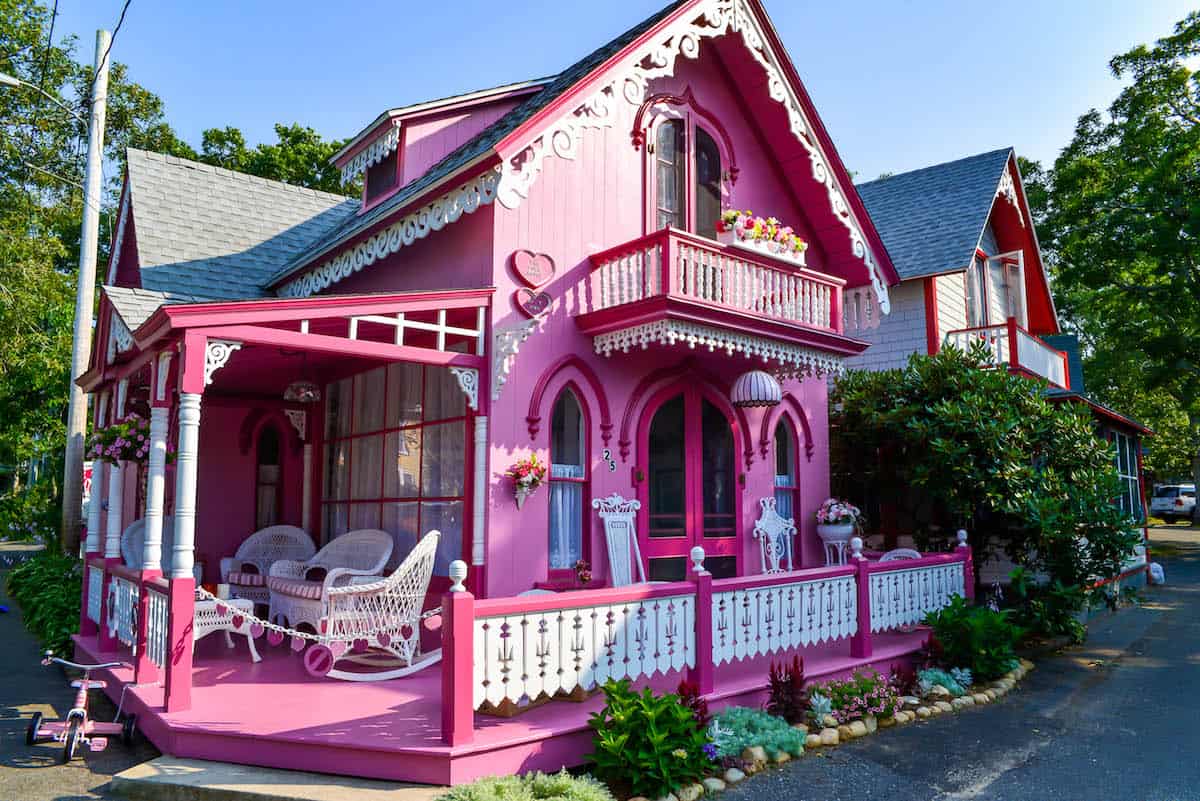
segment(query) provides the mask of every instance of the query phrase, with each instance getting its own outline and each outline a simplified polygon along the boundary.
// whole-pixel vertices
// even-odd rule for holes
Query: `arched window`
[[[795,519],[800,507],[799,500],[798,457],[797,441],[794,430],[786,418],[781,418],[776,427],[774,436],[776,465],[775,470],[775,487],[774,494],[777,510],[782,517]]]
[[[686,228],[686,144],[684,140],[684,121],[679,119],[666,120],[659,126],[656,139],[655,158],[657,182],[656,190],[656,227],[660,229],[667,227]]]
[[[549,570],[554,571],[571,571],[579,560],[584,559],[586,514],[585,509],[588,501],[586,422],[579,400],[571,389],[563,389],[555,404],[552,417],[550,459]]]
[[[654,176],[654,228],[659,229],[670,226],[711,238],[716,238],[716,225],[722,210],[722,164],[721,151],[712,135],[690,117],[666,119],[658,125],[653,152]]]
[[[697,126],[695,130],[696,145],[695,150],[695,200],[696,204],[694,233],[706,237],[716,239],[716,225],[721,213],[721,157],[716,143],[706,130]]]
[[[281,446],[279,433],[274,425],[264,425],[259,433],[256,450],[256,501],[255,524],[256,530],[279,523],[281,514]]]

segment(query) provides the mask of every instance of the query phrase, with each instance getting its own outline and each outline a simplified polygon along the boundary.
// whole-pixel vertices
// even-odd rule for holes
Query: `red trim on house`
[[[812,430],[806,413],[794,396],[789,393],[785,393],[777,411],[773,414],[769,411],[764,414],[760,430],[760,439],[759,444],[762,457],[767,460],[772,441],[773,433],[780,420],[786,417],[793,418],[793,427],[803,431],[804,441],[804,449],[806,461],[811,462],[815,448],[812,436]]]
[[[927,350],[928,355],[936,355],[940,349],[940,340],[938,334],[938,300],[936,284],[936,278],[927,276],[924,280],[924,295]]]
[[[570,377],[556,393],[551,409],[556,405],[566,391],[572,392],[581,413],[584,439],[582,454],[584,474],[582,478],[556,478],[551,475],[547,476],[547,503],[552,495],[553,483],[576,483],[582,485],[580,558],[593,567],[591,543],[592,509],[592,471],[597,468],[597,461],[592,458],[592,412],[577,382]],[[547,584],[577,586],[574,567],[560,568],[551,568],[547,558]],[[548,449],[549,464],[554,465],[553,437],[551,433]],[[549,527],[552,511],[547,512],[547,538],[550,533]],[[607,401],[601,401],[606,413]]]
[[[541,374],[536,383],[531,397],[526,419],[531,439],[536,437],[540,428],[542,400],[550,383],[559,373],[569,369],[577,370],[593,393],[599,406],[601,437],[606,447],[611,439],[613,425],[608,402],[602,383],[592,368],[576,354],[567,354],[556,361]]]
[[[1078,402],[1086,404],[1097,415],[1127,428],[1143,436],[1154,436],[1155,432],[1139,423],[1099,404],[1080,394],[1072,392],[1072,394],[1051,395],[1047,396],[1047,400],[1057,402]]]

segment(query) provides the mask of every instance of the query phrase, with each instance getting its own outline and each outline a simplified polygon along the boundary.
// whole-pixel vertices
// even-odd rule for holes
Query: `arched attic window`
[[[587,475],[587,431],[586,416],[575,392],[569,386],[562,391],[555,403],[552,417],[550,459],[549,569],[552,574],[562,571],[571,571],[580,559],[585,559],[586,527],[589,489]]]
[[[669,118],[660,122],[656,129],[653,153],[654,177],[653,196],[655,229],[674,227],[712,238],[716,238],[716,226],[722,210],[722,185],[723,169],[721,151],[712,135],[689,116],[682,118]]]

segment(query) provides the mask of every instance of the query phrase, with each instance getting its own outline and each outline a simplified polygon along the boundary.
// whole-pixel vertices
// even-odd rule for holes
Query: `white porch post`
[[[123,476],[125,461],[107,467],[108,508],[104,554],[105,559],[121,559],[120,542],[122,531]]]
[[[193,555],[196,508],[197,457],[200,416],[201,394],[182,392],[179,399],[178,426],[178,451],[176,459],[176,483],[173,549],[170,573],[171,579],[192,578],[194,559]]]
[[[166,445],[168,430],[168,407],[155,405],[151,408],[149,437],[150,443],[146,496],[144,540],[144,550],[142,556],[142,571],[161,571],[161,555],[165,485]]]
[[[478,414],[475,418],[474,435],[474,462],[472,563],[478,567],[485,563],[485,516],[488,486],[487,451],[487,436],[488,416]]]
[[[85,546],[85,554],[90,555],[100,552],[102,546],[100,531],[102,522],[103,494],[105,483],[106,463],[99,459],[94,459],[92,467],[92,479],[87,522],[87,536]]]

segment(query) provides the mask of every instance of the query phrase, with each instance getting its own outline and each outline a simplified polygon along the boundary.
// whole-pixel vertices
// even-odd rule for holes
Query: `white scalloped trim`
[[[341,170],[341,185],[348,184],[359,175],[364,173],[371,166],[381,161],[398,148],[400,137],[400,125],[399,121],[393,121],[391,125],[365,148],[357,153]]]
[[[1006,164],[1005,168],[1000,180],[996,194],[997,197],[1003,197],[1016,209],[1019,221],[1024,228],[1025,224],[1025,219],[1018,201],[1014,178],[1010,169],[1010,165]]]

